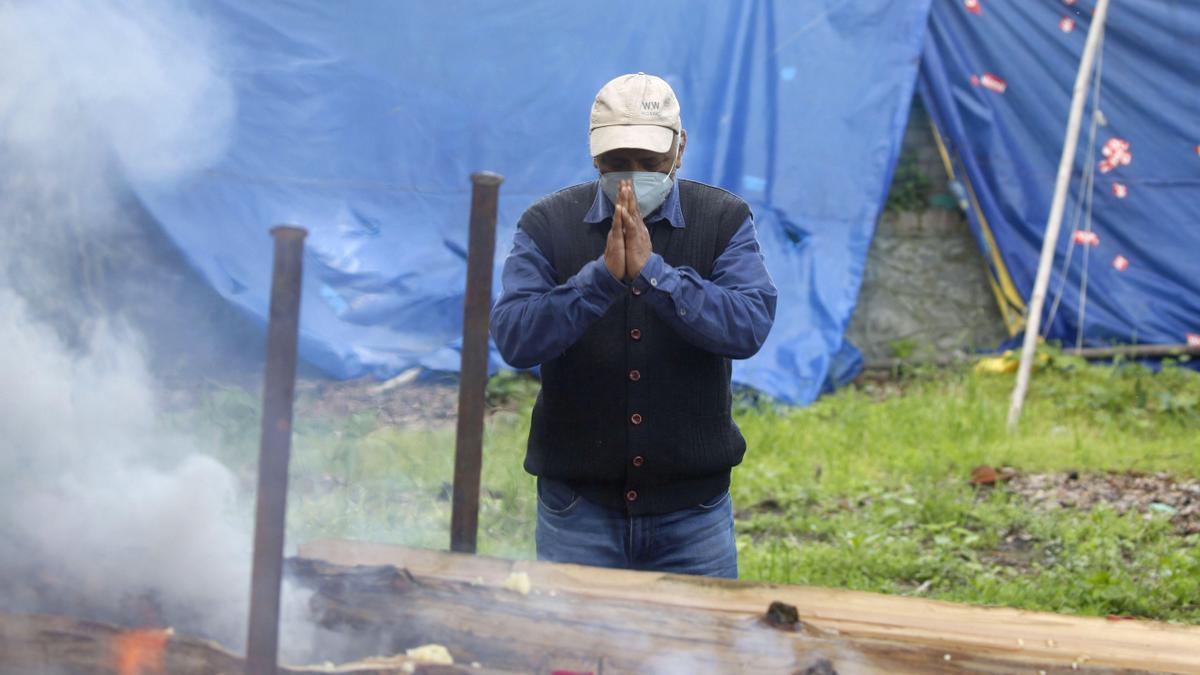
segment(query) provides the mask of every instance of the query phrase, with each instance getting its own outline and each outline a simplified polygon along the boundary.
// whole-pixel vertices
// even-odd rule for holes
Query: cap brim
[[[591,156],[595,157],[614,149],[627,148],[645,149],[653,152],[664,153],[671,149],[675,132],[670,128],[654,125],[642,124],[638,125],[615,125],[600,127],[591,131],[589,138]]]

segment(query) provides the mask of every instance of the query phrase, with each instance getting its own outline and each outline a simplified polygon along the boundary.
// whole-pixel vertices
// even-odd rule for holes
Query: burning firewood
[[[125,629],[109,624],[55,616],[0,614],[0,674],[61,673],[107,675],[209,675],[216,673],[239,675],[246,671],[243,659],[214,643],[176,634],[169,629]],[[406,654],[389,657],[372,657],[349,663],[280,667],[279,675],[312,675],[318,673],[337,673],[344,675],[514,675],[509,671],[429,662],[427,653],[418,653],[416,657]]]
[[[169,629],[137,629],[120,633],[112,639],[113,664],[118,675],[158,675],[164,672],[164,659],[167,643],[175,631]]]
[[[763,587],[668,575],[651,575],[578,567],[534,567],[538,587],[525,596],[505,589],[501,583],[512,570],[511,563],[427,552],[420,555],[436,555],[443,575],[451,564],[463,564],[455,579],[424,573],[420,577],[390,565],[348,567],[298,558],[287,563],[291,580],[312,590],[310,609],[324,665],[282,667],[279,673],[342,673],[354,675],[444,674],[583,673],[653,672],[834,674],[838,672],[953,672],[1014,673],[1067,665],[1084,672],[1113,673],[1111,669],[1053,654],[1049,645],[1035,656],[1032,649],[953,649],[947,644],[852,636],[802,622],[796,605],[775,601],[765,614],[741,608],[740,594],[763,592]],[[0,615],[0,673],[56,672],[141,675],[245,672],[243,659],[214,643],[160,629],[123,629],[111,624],[40,615]],[[436,664],[416,659],[430,643],[443,646],[449,663]],[[870,619],[894,633],[904,626],[877,612]],[[614,597],[623,583],[637,588],[636,596]],[[1128,627],[1120,622],[1106,625],[1114,635]],[[476,576],[491,579],[490,585],[470,583]]]

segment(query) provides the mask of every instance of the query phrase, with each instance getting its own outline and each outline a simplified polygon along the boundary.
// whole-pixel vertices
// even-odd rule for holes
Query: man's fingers
[[[629,217],[633,219],[641,218],[640,210],[636,199],[636,195],[631,181],[630,180],[627,201],[627,209]]]
[[[607,237],[606,249],[604,255],[605,263],[611,273],[615,278],[624,279],[627,273],[626,248],[624,232],[624,219],[623,210],[619,207],[614,210],[611,227]]]
[[[636,229],[625,205],[624,204],[616,206],[622,215],[623,222],[628,224],[630,226],[624,226],[622,234],[624,239],[628,242],[631,238],[635,238],[637,234]]]
[[[633,185],[633,181],[623,181],[626,189],[622,194],[626,207],[626,214],[627,222],[636,222],[641,219],[640,208],[637,203],[636,192]]]

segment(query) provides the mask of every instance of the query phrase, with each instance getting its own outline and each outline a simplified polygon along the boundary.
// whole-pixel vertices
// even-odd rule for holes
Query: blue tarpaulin
[[[455,2],[249,3],[222,0],[197,4],[217,35],[238,101],[231,149],[214,167],[168,190],[150,185],[133,185],[142,202],[191,262],[223,297],[264,318],[269,290],[270,224],[292,223],[309,228],[301,328],[301,357],[335,377],[390,376],[412,366],[456,371],[459,361],[470,173],[484,169],[502,173],[496,276],[520,213],[534,201],[553,190],[595,177],[587,147],[587,116],[595,91],[616,74],[643,71],[663,76],[678,93],[690,142],[681,176],[728,188],[751,202],[770,271],[780,289],[778,320],[761,354],[735,367],[735,380],[792,402],[806,402],[855,373],[861,358],[842,336],[856,302],[866,254],[897,156],[925,34],[929,0],[825,0],[798,3],[760,0],[577,3],[556,0]]]
[[[1098,346],[1115,343],[1200,344],[1200,3],[1162,0],[1112,1],[1095,83],[1089,94],[1046,306],[1044,335],[1070,345]],[[919,81],[920,92],[945,143],[976,236],[983,249],[1011,332],[1020,332],[1025,302],[1031,295],[1065,133],[1072,89],[1096,2],[1006,2],[939,0],[933,4]]]

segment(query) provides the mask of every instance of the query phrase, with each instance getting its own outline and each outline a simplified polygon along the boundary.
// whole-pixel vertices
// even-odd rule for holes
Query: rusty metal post
[[[488,326],[490,310],[498,194],[503,177],[490,171],[471,174],[472,194],[461,359],[451,526],[451,551],[472,553],[476,552],[484,412],[488,368]]]
[[[286,505],[296,366],[303,249],[306,230],[291,226],[277,226],[270,230],[275,242],[265,368],[256,518],[247,647],[246,671],[248,675],[272,675],[276,673]]]

